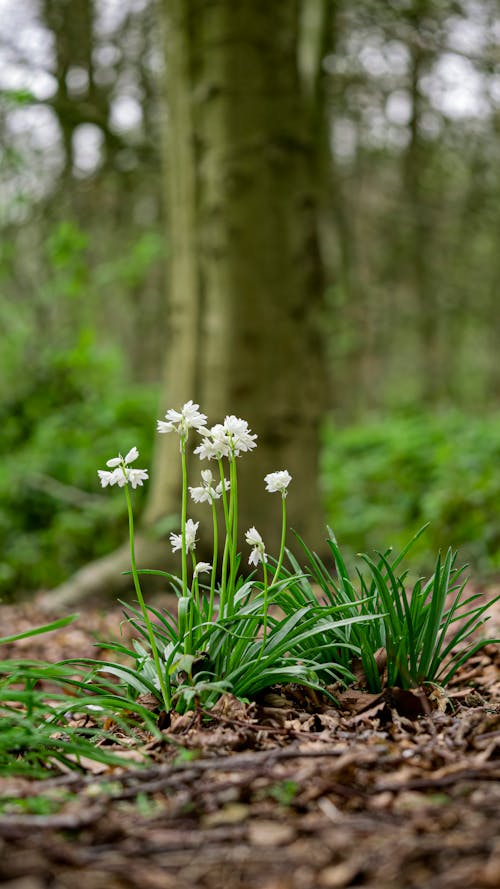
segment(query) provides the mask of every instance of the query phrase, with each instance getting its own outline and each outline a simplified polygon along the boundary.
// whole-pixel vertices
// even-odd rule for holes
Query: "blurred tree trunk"
[[[426,199],[424,182],[428,159],[428,147],[422,135],[422,115],[427,108],[421,89],[421,80],[428,70],[430,62],[429,53],[425,39],[420,37],[420,33],[425,24],[425,17],[431,14],[430,0],[415,0],[407,15],[413,27],[414,38],[409,45],[410,59],[410,76],[409,93],[411,105],[411,114],[409,124],[410,136],[405,157],[405,185],[410,206],[411,226],[411,242],[410,247],[417,315],[417,330],[419,345],[421,391],[423,402],[432,403],[438,399],[440,382],[439,371],[439,344],[438,321],[439,309],[436,297],[436,286],[432,276],[431,261],[432,227],[431,212]]]
[[[299,3],[270,4],[264,0],[217,1],[208,5],[200,0],[164,0],[168,104],[167,189],[170,226],[170,284],[164,408],[177,407],[192,397],[214,423],[230,412],[247,419],[259,437],[257,450],[240,461],[240,514],[242,531],[255,523],[270,547],[277,547],[279,531],[278,504],[270,502],[262,478],[268,472],[286,467],[294,477],[289,499],[291,524],[315,547],[323,524],[318,487],[319,425],[324,406],[325,379],[318,333],[322,280],[317,241],[313,149],[307,126],[307,105],[300,80],[298,61],[300,31]],[[178,442],[170,435],[158,438],[146,523],[153,523],[162,516],[179,510]],[[201,464],[195,457],[192,466],[197,478]]]
[[[279,500],[265,492],[264,474],[287,468],[293,477],[289,501],[290,525],[318,550],[325,535],[318,484],[319,426],[325,403],[325,380],[320,333],[323,282],[317,242],[314,146],[308,127],[308,111],[299,73],[300,3],[269,3],[265,0],[213,0],[164,0],[167,99],[166,170],[170,283],[165,337],[166,359],[165,393],[160,413],[194,399],[214,424],[230,413],[245,418],[259,437],[257,450],[242,457],[239,467],[239,513],[241,534],[256,524],[270,552],[278,550],[281,514]],[[164,517],[179,513],[181,484],[177,436],[159,435],[137,559],[144,566],[142,554],[156,561],[151,567],[164,567],[172,559],[167,541],[147,543],[151,530]],[[52,595],[52,603],[69,603],[99,590],[100,577],[106,584],[120,561],[112,556],[85,569]],[[197,484],[202,464],[193,456],[190,467],[191,484]],[[123,569],[127,567],[126,551],[122,551]],[[197,553],[203,554],[203,532]],[[211,535],[206,521],[206,544]]]
[[[321,192],[320,212],[321,218],[320,235],[327,276],[332,283],[329,289],[328,322],[330,326],[328,341],[331,352],[330,360],[335,398],[329,401],[335,404],[336,411],[348,417],[356,416],[363,404],[363,399],[373,390],[374,378],[370,331],[371,319],[360,277],[360,263],[353,207],[356,203],[345,182],[337,157],[331,147],[332,123],[336,124],[332,109],[345,111],[344,88],[328,75],[322,65],[322,60],[328,56],[336,56],[345,23],[343,17],[347,0],[321,0],[323,17],[319,33],[317,62],[315,68],[315,98],[312,111],[316,136]]]

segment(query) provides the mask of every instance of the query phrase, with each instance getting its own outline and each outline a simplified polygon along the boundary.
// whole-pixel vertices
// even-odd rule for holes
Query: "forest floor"
[[[209,716],[193,718],[192,714],[174,717],[163,742],[144,737],[151,761],[144,769],[131,752],[126,769],[90,762],[81,769],[36,781],[18,777],[0,777],[0,800],[45,799],[51,801],[50,813],[25,815],[19,807],[2,805],[0,817],[0,883],[9,889],[75,889],[121,889],[331,889],[362,886],[373,889],[488,889],[500,886],[500,646],[491,644],[465,665],[445,694],[429,702],[417,693],[389,690],[379,696],[353,690],[338,694],[339,706],[295,687],[274,690],[248,706],[226,695]],[[95,640],[118,637],[121,612],[118,608],[106,612],[86,610],[76,623],[54,633],[16,643],[15,656],[52,660],[96,655]],[[19,632],[46,621],[35,603],[3,607],[2,634]],[[487,635],[500,635],[500,610],[495,605]]]

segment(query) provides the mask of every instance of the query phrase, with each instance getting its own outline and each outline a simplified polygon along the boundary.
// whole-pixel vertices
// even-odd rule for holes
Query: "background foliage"
[[[356,551],[402,544],[424,522],[432,525],[419,544],[423,564],[431,551],[454,544],[481,574],[499,569],[500,535],[495,509],[500,483],[495,476],[500,446],[498,336],[500,189],[500,101],[498,9],[494,0],[408,0],[389,3],[303,0],[304,60],[320,45],[321,119],[311,121],[311,137],[318,141],[322,250],[326,271],[326,329],[331,373],[327,385],[331,415],[324,434],[323,480],[328,518],[339,540]],[[57,583],[83,562],[112,548],[124,534],[121,501],[99,495],[95,470],[110,454],[137,443],[144,465],[149,465],[162,369],[166,242],[161,195],[162,91],[163,65],[154,0],[129,0],[118,5],[100,0],[31,0],[22,4],[5,0],[0,32],[1,71],[0,78],[0,328],[2,332],[0,388],[0,588],[4,598]]]

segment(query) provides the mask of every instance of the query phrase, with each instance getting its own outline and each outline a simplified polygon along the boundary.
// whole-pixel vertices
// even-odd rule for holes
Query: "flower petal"
[[[138,458],[139,454],[137,447],[134,446],[127,454],[124,459],[125,464],[129,464],[133,462]]]

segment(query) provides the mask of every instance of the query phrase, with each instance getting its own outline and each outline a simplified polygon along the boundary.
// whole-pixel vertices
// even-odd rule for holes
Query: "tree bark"
[[[200,0],[164,0],[169,110],[167,188],[171,238],[170,307],[164,407],[177,407],[192,397],[215,423],[231,412],[246,418],[259,437],[259,448],[240,462],[240,512],[242,529],[255,523],[271,547],[277,545],[279,532],[278,505],[264,492],[263,475],[286,466],[294,478],[289,500],[292,525],[315,546],[322,522],[318,483],[319,422],[324,406],[325,381],[319,332],[323,283],[317,246],[313,148],[307,129],[306,103],[298,71],[299,4],[250,0],[207,2]],[[163,435],[158,443],[146,522],[179,509],[178,443]]]

